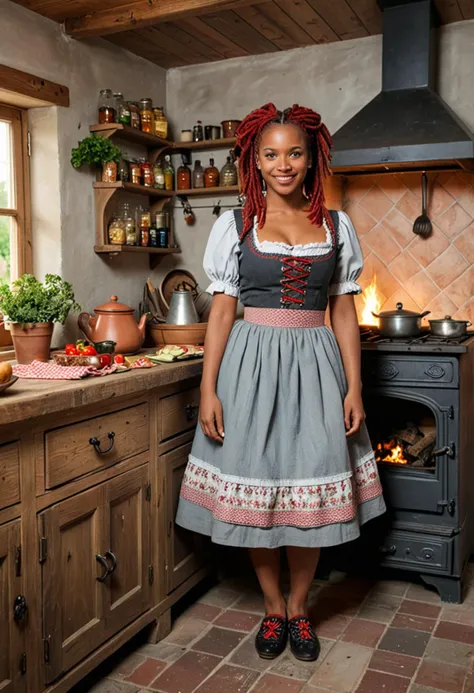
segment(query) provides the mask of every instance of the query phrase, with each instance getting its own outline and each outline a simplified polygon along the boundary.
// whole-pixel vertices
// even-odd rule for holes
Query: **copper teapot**
[[[134,309],[124,304],[118,303],[118,296],[111,296],[110,301],[94,309],[96,318],[85,312],[79,314],[78,321],[79,327],[89,341],[96,342],[111,340],[116,342],[115,352],[123,354],[133,354],[139,351],[145,338],[146,315],[142,316],[138,324],[133,316]]]

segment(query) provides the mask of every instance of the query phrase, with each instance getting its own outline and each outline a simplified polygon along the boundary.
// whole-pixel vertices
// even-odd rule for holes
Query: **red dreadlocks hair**
[[[260,228],[265,224],[266,209],[265,198],[263,194],[261,177],[256,164],[257,146],[263,132],[270,124],[295,124],[305,133],[308,142],[312,164],[307,173],[305,180],[305,189],[310,201],[310,205],[308,217],[313,224],[321,226],[324,220],[333,231],[333,223],[325,204],[323,185],[324,178],[330,175],[329,165],[331,157],[332,138],[326,127],[321,121],[320,115],[311,109],[295,105],[283,111],[278,111],[273,103],[269,103],[251,112],[239,125],[236,132],[237,140],[234,151],[239,160],[240,181],[245,199],[243,210],[243,225],[242,240],[252,227],[256,215]]]

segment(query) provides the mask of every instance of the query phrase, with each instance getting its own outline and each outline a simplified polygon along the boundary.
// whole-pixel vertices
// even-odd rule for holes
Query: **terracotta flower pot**
[[[12,342],[10,331],[6,329],[5,324],[3,320],[3,317],[0,313],[0,347],[4,347],[11,346]]]
[[[53,323],[40,323],[28,324],[23,327],[20,323],[10,323],[10,331],[13,341],[15,351],[16,359],[19,364],[28,364],[35,360],[47,362],[50,356],[50,348],[54,325]]]

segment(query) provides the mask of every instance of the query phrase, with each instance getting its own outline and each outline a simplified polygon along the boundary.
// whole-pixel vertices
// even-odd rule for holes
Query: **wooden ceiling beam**
[[[65,24],[66,33],[77,39],[93,36],[103,36],[146,27],[164,22],[173,22],[188,17],[225,10],[230,10],[239,7],[252,4],[256,0],[136,0],[114,8],[105,9],[66,19]]]

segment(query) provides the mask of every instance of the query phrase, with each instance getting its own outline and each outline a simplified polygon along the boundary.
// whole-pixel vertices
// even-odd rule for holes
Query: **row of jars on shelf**
[[[169,132],[168,122],[164,112],[163,107],[153,107],[152,99],[146,98],[140,99],[140,102],[125,101],[123,94],[118,92],[114,93],[109,89],[104,89],[100,91],[98,113],[98,120],[100,124],[111,123],[117,123],[135,128],[162,138],[167,140]]]
[[[109,244],[158,248],[169,248],[169,215],[167,211],[159,211],[152,214],[148,208],[139,205],[133,214],[129,203],[125,202],[120,205],[117,215],[112,216],[108,228],[108,236]]]
[[[163,164],[159,159],[153,165],[145,157],[138,160],[122,160],[117,164],[109,162],[103,166],[102,177],[102,182],[131,182],[135,184],[168,191],[218,187],[219,185],[223,187],[234,186],[238,184],[238,171],[230,155],[227,160],[220,172],[214,164],[214,159],[210,158],[209,166],[204,169],[201,164],[200,160],[196,160],[192,171],[188,163],[188,159],[183,155],[182,160],[182,165],[177,169],[176,174],[171,162],[171,156],[165,155]]]

